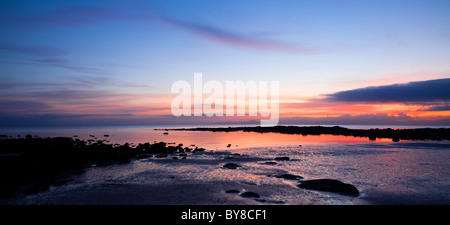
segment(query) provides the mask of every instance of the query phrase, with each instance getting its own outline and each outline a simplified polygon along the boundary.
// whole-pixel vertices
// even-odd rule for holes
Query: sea
[[[205,148],[205,152],[191,153],[184,159],[177,155],[161,158],[136,159],[129,163],[104,166],[94,166],[73,177],[70,181],[63,185],[52,187],[48,191],[13,199],[3,200],[2,204],[127,204],[173,205],[184,204],[213,204],[230,205],[235,204],[250,205],[254,204],[299,205],[373,205],[450,204],[450,141],[428,141],[430,140],[392,142],[392,139],[379,139],[372,141],[367,138],[335,135],[309,135],[241,132],[173,131],[177,126],[121,126],[117,127],[68,127],[0,128],[0,134],[4,134],[12,138],[19,138],[29,134],[40,137],[71,137],[84,140],[101,141],[112,144],[130,144],[164,142],[169,144]],[[347,196],[335,193],[302,189],[297,186],[302,180],[335,179],[355,186],[360,192],[359,196]],[[421,126],[353,126],[341,126],[356,129],[385,128],[402,129],[411,128],[421,128]],[[238,194],[250,191],[259,194],[259,198],[245,198]],[[283,174],[289,174],[302,177],[297,180],[287,180],[278,177]],[[222,167],[227,163],[234,163],[241,166],[233,170]],[[289,157],[289,160],[277,161],[275,157]]]

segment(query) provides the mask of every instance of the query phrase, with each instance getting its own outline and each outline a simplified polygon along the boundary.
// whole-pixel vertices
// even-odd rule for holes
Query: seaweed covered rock
[[[304,178],[301,176],[289,174],[283,174],[281,175],[274,176],[277,178],[281,178],[289,180],[300,180]]]
[[[241,197],[250,198],[260,198],[260,195],[256,193],[248,191],[248,192],[241,193],[240,195]]]
[[[242,166],[240,166],[240,165],[232,163],[228,163],[223,166],[225,168],[231,169],[235,169]]]
[[[302,181],[301,182],[298,186],[299,188],[303,188],[305,189],[323,191],[336,193],[344,195],[353,196],[358,196],[359,192],[357,188],[350,184],[347,184],[342,182],[338,180],[330,179],[318,179],[314,180],[310,180]]]

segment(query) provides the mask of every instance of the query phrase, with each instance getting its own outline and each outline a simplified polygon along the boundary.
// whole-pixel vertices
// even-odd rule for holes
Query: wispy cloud
[[[148,18],[148,15],[144,13],[127,13],[122,10],[116,10],[111,8],[101,7],[74,6],[61,9],[30,15],[13,15],[5,13],[0,17],[4,25],[15,26],[20,26],[29,29],[38,29],[47,28],[50,26],[79,26],[95,24],[107,21],[120,20],[132,20]]]
[[[12,43],[0,42],[0,51],[4,51],[16,53],[29,55],[41,57],[55,57],[64,56],[68,54],[70,52],[66,49],[52,47],[32,46],[14,44]]]
[[[80,72],[87,73],[95,74],[106,73],[105,69],[83,66],[66,59],[70,52],[69,50],[62,48],[53,47],[35,46],[2,42],[0,40],[0,52],[7,52],[14,53],[22,55],[27,57],[25,59],[6,61],[0,61],[0,63],[12,64],[31,65],[41,64],[53,67],[62,68],[68,69]]]
[[[450,105],[444,104],[446,105],[438,105],[432,106],[424,110],[421,111],[450,111]]]
[[[34,62],[43,64],[54,67],[63,68],[77,71],[81,72],[98,74],[101,73],[105,73],[106,71],[105,69],[90,67],[89,67],[78,65],[68,60],[60,58],[46,58],[44,59],[39,59],[33,60]]]
[[[193,23],[191,22],[173,19],[174,18],[163,17],[162,20],[174,26],[194,34],[202,38],[215,42],[222,43],[226,44],[230,46],[241,47],[264,50],[269,51],[276,51],[296,53],[301,53],[308,54],[317,53],[319,49],[310,47],[306,47],[284,42],[278,41],[269,40],[258,37],[253,37],[246,35],[235,33],[221,28],[199,23]]]
[[[204,40],[224,44],[228,46],[267,51],[283,52],[305,54],[312,54],[320,52],[319,48],[303,46],[296,43],[288,43],[283,41],[269,40],[258,36],[254,36],[233,32],[229,30],[200,21],[194,22],[174,18],[169,16],[165,11],[156,9],[143,11],[144,10],[117,10],[112,8],[100,7],[87,7],[73,7],[32,15],[6,15],[0,16],[0,20],[5,25],[29,29],[49,28],[52,26],[62,26],[67,27],[91,25],[115,21],[130,21],[148,23],[161,22],[181,30],[186,31]]]
[[[4,112],[25,113],[38,113],[44,111],[45,111],[51,108],[52,107],[42,102],[23,100],[4,100],[0,99],[0,112]]]

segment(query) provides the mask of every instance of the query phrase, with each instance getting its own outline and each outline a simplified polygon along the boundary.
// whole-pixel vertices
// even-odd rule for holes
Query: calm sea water
[[[16,204],[450,204],[450,141],[402,141],[395,143],[388,139],[378,139],[374,141],[362,138],[327,135],[309,136],[269,133],[188,131],[174,131],[154,130],[162,127],[93,127],[89,128],[63,128],[1,129],[0,133],[13,136],[30,134],[42,137],[75,136],[80,139],[106,140],[111,143],[135,143],[155,142],[182,143],[186,146],[193,145],[206,148],[206,152],[189,155],[186,160],[168,158],[160,159],[155,158],[136,160],[129,164],[90,168],[71,182],[59,187],[53,187],[50,191],[14,200],[9,203]],[[302,176],[306,179],[330,178],[353,184],[360,190],[361,195],[355,198],[331,193],[306,190],[297,187],[298,182],[280,179],[274,176],[287,173]],[[225,193],[229,189],[258,192],[261,196],[260,200],[249,199]],[[229,161],[243,166],[235,170],[223,169],[223,165]],[[291,160],[267,165],[277,156],[288,156]],[[233,153],[241,154],[231,160],[223,158]]]
[[[300,145],[305,144],[327,144],[367,142],[368,138],[351,137],[327,135],[311,135],[305,136],[294,134],[262,133],[238,132],[210,132],[188,131],[166,131],[163,129],[177,128],[181,127],[171,126],[166,127],[158,126],[113,126],[111,127],[70,127],[62,128],[58,127],[14,128],[0,128],[0,134],[5,134],[11,137],[23,137],[28,134],[41,137],[74,137],[85,140],[103,140],[112,144],[122,144],[127,143],[131,144],[160,142],[161,141],[169,143],[181,143],[186,146],[190,145],[194,145],[212,150],[217,150],[249,147],[272,146]],[[390,126],[374,126],[351,125],[343,127],[356,129],[383,128],[387,128]],[[396,126],[395,129],[414,128],[420,128],[420,126]],[[391,139],[378,139],[377,142],[391,142]],[[225,147],[229,144],[231,144],[230,148]]]

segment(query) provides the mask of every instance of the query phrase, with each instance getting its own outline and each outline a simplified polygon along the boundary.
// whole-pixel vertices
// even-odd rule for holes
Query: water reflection
[[[319,144],[327,143],[328,144],[335,144],[368,142],[369,138],[346,136],[322,135],[309,135],[305,136],[297,134],[264,133],[244,132],[220,132],[198,131],[173,131],[157,130],[147,127],[121,127],[119,128],[70,128],[34,129],[3,131],[14,137],[18,135],[23,136],[27,134],[36,135],[42,137],[55,137],[59,136],[74,137],[81,139],[94,141],[102,141],[113,144],[122,144],[127,143],[134,144],[150,142],[150,143],[163,141],[169,143],[181,143],[185,146],[194,145],[205,148],[209,150],[222,150],[243,148],[267,146],[277,146]],[[371,142],[392,142],[392,139],[379,139]]]

